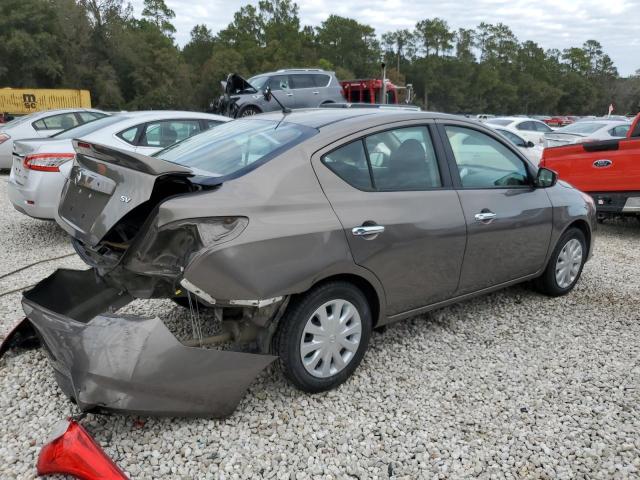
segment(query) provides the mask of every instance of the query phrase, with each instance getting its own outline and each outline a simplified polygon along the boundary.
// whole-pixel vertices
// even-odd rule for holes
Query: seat
[[[162,124],[160,131],[160,145],[163,147],[167,147],[174,144],[177,140],[178,134],[174,127],[172,125],[168,125]]]
[[[63,130],[67,130],[74,127],[76,125],[75,124],[72,118],[68,116],[63,116],[65,117],[62,117],[60,125]]]
[[[417,189],[426,188],[434,186],[426,159],[426,154],[421,142],[415,139],[407,139],[394,151],[391,153],[388,170],[380,182],[382,188],[395,189]]]

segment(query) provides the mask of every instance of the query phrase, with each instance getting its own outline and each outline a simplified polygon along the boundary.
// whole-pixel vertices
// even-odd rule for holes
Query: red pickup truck
[[[589,194],[594,198],[598,213],[605,215],[627,214],[640,216],[640,114],[637,115],[629,131],[626,138],[606,140],[565,146],[546,148],[543,153],[540,165],[558,173],[560,179]]]

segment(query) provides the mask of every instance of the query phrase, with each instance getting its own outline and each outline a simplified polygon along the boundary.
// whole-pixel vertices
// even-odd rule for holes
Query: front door
[[[273,96],[277,98],[284,107],[291,109],[296,108],[295,94],[291,83],[289,75],[273,75],[268,82]],[[272,101],[273,110],[279,110],[280,108],[277,104],[277,102]]]
[[[467,226],[467,247],[465,252],[458,294],[469,293],[517,279],[538,272],[543,268],[550,242],[552,225],[552,205],[545,190],[532,187],[532,176],[525,163],[505,140],[467,126],[448,124],[441,127],[442,136],[448,143],[448,148],[452,163],[458,168],[452,168]]]
[[[373,272],[382,283],[386,294],[388,314],[394,315],[450,298],[457,288],[466,239],[465,221],[457,194],[451,186],[451,180],[442,155],[436,156],[432,136],[433,131],[426,125],[408,126],[382,131],[344,141],[338,146],[334,145],[314,156],[314,167],[324,191],[343,226],[355,262]]]

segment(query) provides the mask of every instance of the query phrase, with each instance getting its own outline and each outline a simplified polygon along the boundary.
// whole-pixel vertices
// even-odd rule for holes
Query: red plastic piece
[[[43,446],[40,452],[37,464],[37,472],[39,476],[54,474],[67,474],[83,480],[129,480],[124,472],[111,460],[83,427],[74,420],[70,419],[66,431]]]

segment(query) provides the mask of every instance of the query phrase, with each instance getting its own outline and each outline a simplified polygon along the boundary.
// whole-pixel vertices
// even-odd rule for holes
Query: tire
[[[561,236],[552,254],[548,264],[542,276],[538,278],[534,281],[534,285],[538,291],[546,295],[554,297],[565,295],[573,289],[579,280],[586,259],[587,251],[586,239],[583,232],[576,228],[570,228]],[[580,248],[580,257],[579,264],[577,263],[577,247],[578,243]],[[561,253],[565,267],[559,266]],[[559,270],[563,268],[564,276]]]
[[[243,108],[238,112],[237,118],[252,116],[257,114],[262,113],[257,107],[253,106],[248,106]]]
[[[365,296],[360,289],[345,281],[335,281],[319,285],[300,297],[294,299],[283,316],[274,337],[274,353],[279,355],[279,361],[284,374],[296,387],[305,392],[314,393],[332,389],[343,383],[353,373],[360,363],[367,348],[372,328],[371,309]],[[341,316],[347,317],[342,325],[332,323],[334,307],[340,308]],[[307,349],[314,350],[306,355],[307,367],[303,361],[301,351],[303,343],[307,343]],[[321,311],[325,312],[324,326],[319,316]],[[330,335],[319,333],[329,329]],[[323,344],[325,348],[318,348],[317,344]],[[349,334],[342,336],[343,331]],[[309,329],[316,333],[309,333]]]

